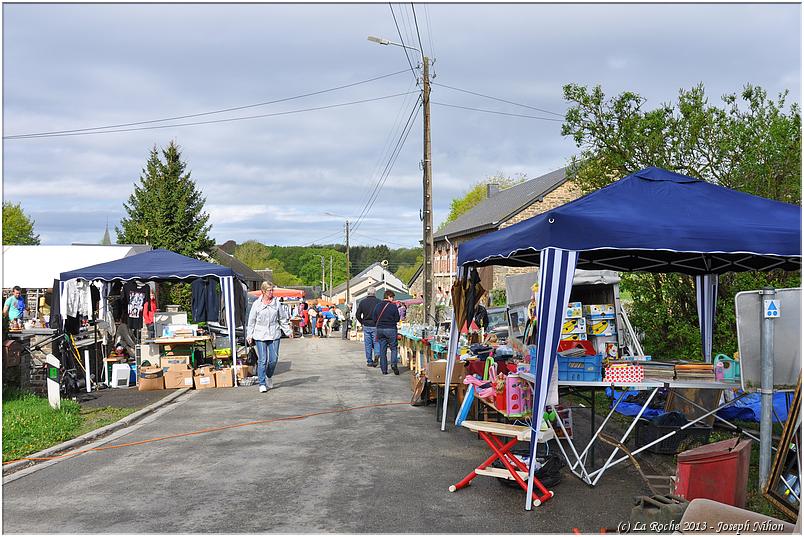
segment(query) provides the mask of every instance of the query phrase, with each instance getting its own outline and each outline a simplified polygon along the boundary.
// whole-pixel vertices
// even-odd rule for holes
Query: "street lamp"
[[[429,320],[435,321],[433,293],[433,268],[432,264],[433,250],[432,193],[431,141],[430,130],[430,92],[429,69],[429,58],[420,50],[401,43],[393,42],[387,39],[374,36],[368,36],[369,41],[383,45],[392,45],[417,51],[421,54],[423,71],[422,76],[423,135],[423,240],[424,260],[423,267],[424,283],[423,287],[425,323]]]

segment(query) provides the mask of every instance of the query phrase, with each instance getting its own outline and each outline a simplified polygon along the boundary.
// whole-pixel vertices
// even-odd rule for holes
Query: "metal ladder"
[[[626,328],[626,346],[633,357],[644,358],[645,355],[643,350],[624,308],[620,307],[618,313],[622,321]]]

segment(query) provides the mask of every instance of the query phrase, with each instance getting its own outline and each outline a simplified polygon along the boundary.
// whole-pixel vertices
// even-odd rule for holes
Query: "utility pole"
[[[349,221],[347,218],[345,227],[346,235],[346,300],[347,308],[350,308],[350,257],[349,250],[350,252],[349,243]]]
[[[331,254],[330,259],[330,271],[329,290],[330,296],[332,292],[333,286],[333,257]],[[329,297],[332,298],[331,296]]]
[[[431,148],[430,105],[429,58],[423,54],[423,88],[422,92],[423,114],[424,144],[423,148],[424,156],[423,166],[424,170],[423,179],[423,252],[424,302],[425,324],[435,320],[433,286],[433,257],[432,188]]]
[[[321,290],[322,288],[321,295],[323,299],[325,287],[325,260],[324,256],[320,255],[318,256],[321,258],[322,278],[322,283]]]

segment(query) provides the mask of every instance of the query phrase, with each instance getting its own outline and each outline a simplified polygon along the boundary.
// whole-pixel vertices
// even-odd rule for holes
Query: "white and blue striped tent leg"
[[[228,328],[230,343],[234,380],[234,386],[238,387],[236,364],[237,366],[235,314],[234,310],[235,306],[235,279],[231,276],[222,276],[220,279],[222,295],[225,308],[226,324]]]
[[[702,353],[706,363],[712,363],[713,328],[717,302],[718,274],[705,274],[696,276],[696,289],[697,307],[699,319],[699,326],[702,338]]]
[[[451,379],[456,359],[458,341],[460,337],[459,329],[456,325],[456,320],[455,305],[453,302],[453,309],[449,340],[447,350],[447,356],[446,379]],[[443,407],[441,430],[444,431],[446,426],[446,420],[448,405],[449,389],[445,388],[444,392]],[[460,280],[466,277],[466,269],[463,267],[458,267],[457,279]]]
[[[572,287],[574,273],[577,261],[578,252],[545,247],[540,254],[540,272],[537,335],[537,354],[531,361],[531,372],[535,378],[533,398],[534,404],[533,409],[528,487],[525,510],[531,510],[533,503],[532,499],[535,467],[534,462],[538,437],[546,402],[551,375],[556,359],[556,352],[560,337],[562,325]]]

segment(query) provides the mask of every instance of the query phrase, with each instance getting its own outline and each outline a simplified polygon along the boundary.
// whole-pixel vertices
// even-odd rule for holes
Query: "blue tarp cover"
[[[761,395],[757,393],[752,393],[729,406],[718,411],[717,415],[726,420],[731,421],[736,419],[746,421],[760,422],[761,412]],[[786,421],[789,409],[789,405],[792,400],[792,394],[780,392],[773,394],[773,406],[775,414],[772,416],[773,422]],[[617,407],[616,412],[628,416],[636,416],[639,412],[641,405],[633,403],[628,403],[624,400]],[[647,408],[643,414],[644,418],[649,420],[656,416],[664,414],[664,410]],[[615,399],[610,403],[613,405],[622,392],[606,387],[606,394]],[[639,393],[638,391],[629,390],[625,397],[629,397]]]
[[[66,272],[60,274],[61,281],[77,278],[81,278],[89,280],[129,280],[133,279],[150,280],[177,280],[208,276],[233,276],[241,280],[244,279],[228,267],[212,263],[205,262],[163,249],[156,249],[113,261]]]
[[[606,268],[624,271],[674,272],[697,274],[777,268],[799,271],[801,252],[801,207],[751,195],[651,166],[588,195],[514,225],[460,244],[458,265],[538,265],[540,249],[551,247],[581,252],[577,268]]]

